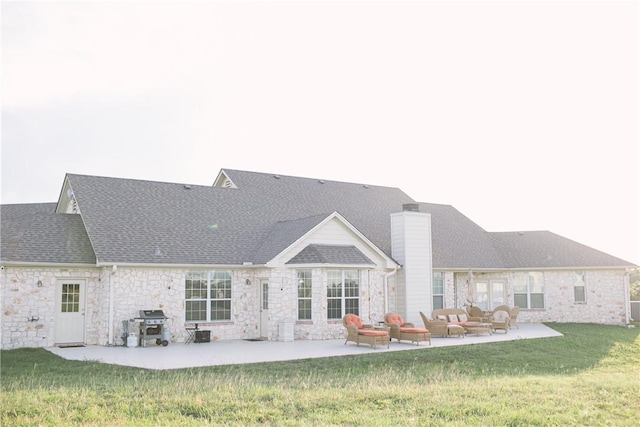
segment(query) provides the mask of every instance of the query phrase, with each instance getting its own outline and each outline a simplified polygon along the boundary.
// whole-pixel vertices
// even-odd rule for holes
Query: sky
[[[522,0],[372,1],[71,1],[1,1],[2,101],[0,199],[3,204],[57,201],[66,172],[211,186],[220,169],[228,168],[400,188],[416,201],[451,205],[488,231],[547,230],[640,265],[639,88],[639,7],[637,1]]]

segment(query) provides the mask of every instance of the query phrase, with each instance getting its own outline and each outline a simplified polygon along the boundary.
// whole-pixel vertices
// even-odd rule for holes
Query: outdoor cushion
[[[466,314],[459,314],[458,316],[458,320],[461,322],[467,322],[468,320],[468,318]]]
[[[356,315],[351,314],[347,314],[345,317],[345,324],[349,325],[353,325],[357,327],[355,328],[361,329],[362,327],[362,320]]]
[[[449,314],[448,317],[449,322],[458,322],[458,316],[455,314]]]
[[[400,326],[404,325],[404,322],[402,316],[398,314],[389,314],[386,316],[386,320],[388,323],[392,323],[397,324]]]
[[[505,321],[509,316],[509,314],[505,311],[500,310],[495,312],[494,312],[492,317],[494,322],[500,323]]]
[[[449,325],[453,325],[462,326],[464,327],[469,322],[449,322]]]

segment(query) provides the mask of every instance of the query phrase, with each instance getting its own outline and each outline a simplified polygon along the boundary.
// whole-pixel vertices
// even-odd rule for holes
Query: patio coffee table
[[[465,331],[468,333],[473,333],[479,335],[483,333],[487,333],[490,335],[492,335],[491,323],[475,322],[467,322],[464,326]]]

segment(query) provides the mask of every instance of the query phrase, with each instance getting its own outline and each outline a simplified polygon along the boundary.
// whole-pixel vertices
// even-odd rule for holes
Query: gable
[[[382,251],[370,242],[338,214],[334,213],[281,253],[266,264],[272,267],[286,264],[290,265],[299,263],[312,264],[311,260],[316,260],[322,265],[334,263],[339,266],[346,263],[373,266],[381,268],[392,268],[398,266],[393,260],[385,255]]]
[[[218,175],[216,179],[214,180],[213,187],[222,188],[238,188],[228,176],[224,170],[221,170]]]
[[[56,213],[67,214],[80,214],[79,207],[69,180],[67,175],[64,182],[58,201],[56,208]]]

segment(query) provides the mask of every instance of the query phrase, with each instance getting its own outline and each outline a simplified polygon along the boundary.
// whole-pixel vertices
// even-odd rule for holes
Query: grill
[[[147,340],[155,339],[157,345],[168,346],[168,331],[165,330],[165,320],[167,319],[162,310],[140,310],[140,316],[137,320],[141,320],[140,327],[140,338],[142,347],[146,347]]]

